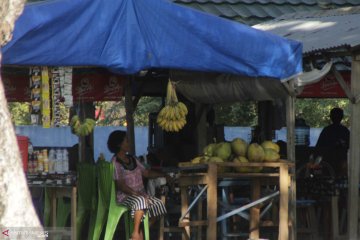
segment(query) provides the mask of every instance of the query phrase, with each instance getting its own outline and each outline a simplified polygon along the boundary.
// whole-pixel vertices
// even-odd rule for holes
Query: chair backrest
[[[78,166],[78,200],[79,208],[92,209],[94,206],[94,199],[96,199],[96,169],[94,164],[86,163],[80,163]]]
[[[105,207],[109,207],[110,198],[112,189],[113,179],[113,174],[114,168],[112,163],[110,162],[100,161],[102,162],[98,162],[98,167],[97,165],[98,173],[98,177],[99,197],[101,197]]]

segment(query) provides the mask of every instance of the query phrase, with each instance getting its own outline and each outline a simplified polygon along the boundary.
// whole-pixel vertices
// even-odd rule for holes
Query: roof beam
[[[331,69],[331,70],[339,84],[344,91],[349,100],[353,103],[357,102],[351,90],[341,75],[336,69],[334,65],[333,65]]]

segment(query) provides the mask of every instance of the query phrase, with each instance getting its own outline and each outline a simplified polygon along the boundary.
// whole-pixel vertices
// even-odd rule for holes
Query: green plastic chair
[[[57,198],[56,222],[56,226],[59,227],[65,227],[68,219],[71,213],[71,201],[66,201],[62,196],[61,198]]]
[[[50,198],[49,193],[47,188],[45,188],[44,191],[44,206],[43,219],[43,223],[45,227],[50,227],[50,217],[51,209]]]
[[[128,208],[122,205],[117,204],[116,199],[116,192],[115,181],[111,180],[111,193],[110,198],[108,215],[105,236],[104,240],[112,240],[115,231],[118,223],[119,222],[122,215],[124,215],[125,219],[125,227],[126,239],[129,239],[129,235],[133,230],[133,222],[130,218],[130,212]],[[146,214],[144,221],[144,238],[145,240],[149,240],[149,225],[148,214]],[[111,173],[111,177],[113,177],[114,168],[112,163],[110,173]]]
[[[97,206],[96,217],[93,230],[91,234],[88,235],[91,236],[87,239],[99,240],[103,227],[108,215],[110,200],[111,190],[113,179],[113,167],[112,163],[104,161],[99,161],[97,164],[97,172],[98,194],[98,202]]]
[[[66,226],[68,219],[71,213],[71,201],[66,201],[63,197],[59,197],[58,199],[57,197],[56,216],[56,227],[62,228]],[[61,240],[63,236],[57,235],[52,239],[57,240]]]
[[[89,227],[89,232],[91,232],[94,225],[95,220],[96,204],[97,200],[96,193],[96,168],[94,164],[86,163],[80,163],[77,168],[78,172],[78,196],[77,217],[76,221],[77,227],[77,240],[84,239],[82,235],[84,225],[87,219],[90,218]]]

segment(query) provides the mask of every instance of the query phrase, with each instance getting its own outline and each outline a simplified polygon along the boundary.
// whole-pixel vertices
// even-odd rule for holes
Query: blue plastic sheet
[[[188,8],[163,0],[118,0],[114,1],[104,0],[55,0],[29,4],[25,8],[23,13],[16,23],[13,40],[3,48],[3,64],[29,65],[70,66],[98,66],[107,68],[117,73],[126,74],[132,74],[144,69],[155,68],[165,68],[229,73],[256,77],[260,76],[281,79],[285,79],[302,72],[302,43],[290,40],[231,21]]]

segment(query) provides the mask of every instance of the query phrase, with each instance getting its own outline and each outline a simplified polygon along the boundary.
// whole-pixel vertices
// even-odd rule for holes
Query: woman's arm
[[[154,178],[163,177],[167,177],[168,175],[162,172],[160,172],[148,169],[145,169],[143,172],[143,176],[147,178]]]
[[[143,176],[146,178],[154,178],[165,177],[167,182],[167,183],[171,183],[173,182],[173,178],[169,175],[165,173],[152,170],[148,169],[147,169],[143,171]]]
[[[122,192],[128,195],[141,195],[141,193],[137,192],[128,186],[125,182],[125,181],[118,179],[119,180],[115,180],[116,188]]]

